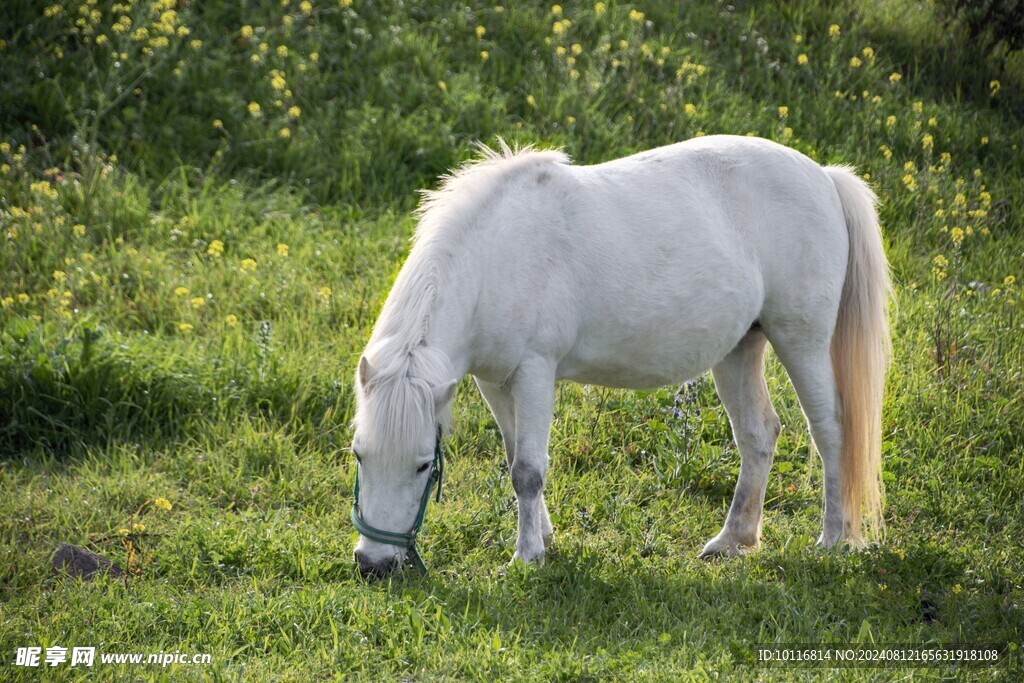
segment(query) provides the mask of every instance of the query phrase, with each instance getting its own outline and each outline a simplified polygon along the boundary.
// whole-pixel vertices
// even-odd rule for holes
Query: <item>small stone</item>
[[[75,577],[80,577],[84,580],[92,580],[97,573],[102,572],[106,573],[113,577],[118,578],[124,576],[123,570],[115,563],[101,555],[71,544],[64,543],[58,548],[52,558],[52,564],[55,570],[62,570]]]

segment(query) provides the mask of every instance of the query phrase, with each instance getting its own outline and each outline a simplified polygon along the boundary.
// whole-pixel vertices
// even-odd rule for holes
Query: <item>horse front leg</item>
[[[510,467],[511,480],[518,502],[518,533],[513,561],[543,563],[546,545],[553,531],[543,494],[548,462],[548,444],[554,401],[555,374],[553,365],[541,358],[524,361],[513,375],[510,385],[515,418],[515,455]]]

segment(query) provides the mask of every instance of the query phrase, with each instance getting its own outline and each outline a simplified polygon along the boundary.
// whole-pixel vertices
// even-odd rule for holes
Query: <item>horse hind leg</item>
[[[841,460],[842,436],[842,410],[830,352],[830,339],[817,334],[818,342],[809,341],[807,337],[777,340],[772,336],[773,347],[790,377],[808,424],[813,443],[819,454],[823,467],[824,500],[823,529],[818,543],[827,548],[853,535],[851,525],[844,517]]]
[[[737,485],[725,524],[719,534],[705,545],[699,557],[708,558],[720,555],[734,556],[755,550],[759,547],[765,491],[781,423],[771,403],[764,375],[763,362],[767,339],[759,327],[751,330],[729,354],[712,369],[717,391],[727,411],[741,458],[741,465]]]

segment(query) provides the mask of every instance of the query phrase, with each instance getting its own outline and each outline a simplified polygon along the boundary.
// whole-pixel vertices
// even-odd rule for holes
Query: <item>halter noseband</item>
[[[437,434],[431,471],[422,496],[418,513],[411,531],[404,533],[381,530],[366,523],[362,518],[359,506],[359,478],[357,469],[354,490],[354,502],[350,517],[354,526],[359,533],[370,540],[407,549],[407,557],[416,568],[423,573],[427,571],[425,565],[420,557],[416,547],[417,536],[423,524],[432,489],[437,484],[435,500],[440,503],[444,468],[444,462],[442,444],[442,430],[439,424]]]

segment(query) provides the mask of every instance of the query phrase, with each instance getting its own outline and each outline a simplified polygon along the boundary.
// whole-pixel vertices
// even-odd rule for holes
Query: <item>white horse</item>
[[[848,167],[822,166],[792,149],[758,138],[712,135],[592,166],[574,166],[558,151],[492,151],[446,178],[438,191],[424,193],[414,245],[388,297],[357,369],[353,444],[362,496],[356,513],[365,527],[400,535],[419,530],[436,440],[449,423],[457,380],[471,372],[500,427],[518,505],[518,531],[514,559],[542,563],[552,527],[543,494],[556,381],[561,380],[642,390],[681,381],[711,370],[742,458],[738,482],[723,529],[704,546],[701,556],[735,555],[759,548],[764,495],[780,426],[763,374],[765,344],[770,342],[792,381],[823,464],[824,518],[819,544],[862,543],[862,522],[874,534],[881,526],[881,404],[889,354],[887,311],[891,285],[872,192]],[[383,575],[406,560],[406,547],[368,538],[364,530],[354,552],[363,574]]]

